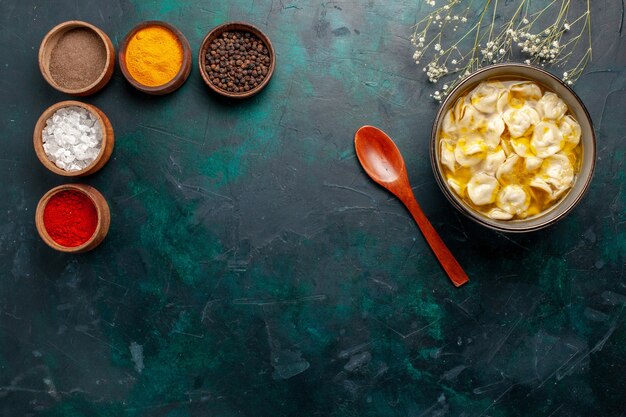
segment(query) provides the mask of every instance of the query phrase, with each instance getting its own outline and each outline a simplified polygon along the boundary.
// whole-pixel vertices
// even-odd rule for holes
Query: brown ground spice
[[[70,30],[63,34],[51,52],[49,68],[50,74],[56,83],[65,88],[76,89],[87,87],[98,79],[104,70],[106,62],[106,51],[104,43],[96,33],[89,29],[79,28]]]

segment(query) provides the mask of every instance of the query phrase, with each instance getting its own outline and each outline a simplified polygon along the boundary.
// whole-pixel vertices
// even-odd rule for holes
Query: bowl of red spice
[[[51,106],[44,111],[36,123],[33,135],[33,144],[37,157],[45,167],[56,174],[69,177],[90,175],[101,169],[109,160],[114,148],[114,134],[112,126],[107,116],[98,107],[75,100],[69,100],[57,103]]]
[[[103,88],[110,80],[114,71],[115,55],[113,45],[110,38],[102,30],[87,22],[74,20],[61,23],[50,30],[45,36],[40,46],[38,58],[40,70],[45,80],[54,88],[67,94],[78,96],[84,96],[92,94]]]
[[[157,95],[163,95],[173,92],[182,86],[190,74],[192,59],[190,45],[183,33],[174,26],[166,22],[160,21],[144,21],[132,28],[121,43],[119,50],[119,60],[122,73],[128,82],[138,90],[148,94]]]
[[[93,187],[82,184],[66,184],[54,188],[47,192],[41,199],[38,204],[35,217],[36,227],[40,236],[48,246],[58,251],[70,253],[78,253],[90,251],[99,245],[107,235],[110,224],[110,212],[108,204],[102,194]]]
[[[275,65],[275,53],[271,41],[260,29],[248,23],[242,22],[230,22],[218,26],[210,31],[203,40],[199,51],[198,62],[201,75],[204,81],[210,89],[219,94],[228,98],[241,99],[250,97],[261,91],[268,83],[274,71]]]

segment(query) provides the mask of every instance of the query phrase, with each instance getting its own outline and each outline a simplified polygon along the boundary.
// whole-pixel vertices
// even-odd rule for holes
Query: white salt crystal
[[[42,133],[43,149],[49,159],[59,168],[69,171],[79,171],[93,163],[100,153],[102,138],[102,128],[96,121],[96,116],[84,108],[76,106],[70,106],[56,111],[46,122],[46,126]]]

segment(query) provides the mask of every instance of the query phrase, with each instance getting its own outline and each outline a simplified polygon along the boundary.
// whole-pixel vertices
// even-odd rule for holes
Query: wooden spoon
[[[415,198],[410,185],[404,161],[399,150],[391,138],[378,128],[371,126],[362,126],[355,134],[355,147],[358,158],[366,173],[377,183],[391,192],[403,202],[413,217],[427,242],[454,285],[458,287],[468,282],[468,277],[426,217]]]

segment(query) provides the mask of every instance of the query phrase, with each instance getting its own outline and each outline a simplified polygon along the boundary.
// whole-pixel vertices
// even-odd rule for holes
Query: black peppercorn
[[[268,50],[262,40],[252,33],[239,31],[224,32],[210,43],[205,56],[205,68],[210,80],[216,87],[229,92],[246,92],[258,86],[268,74],[268,67],[270,63],[270,58]]]

